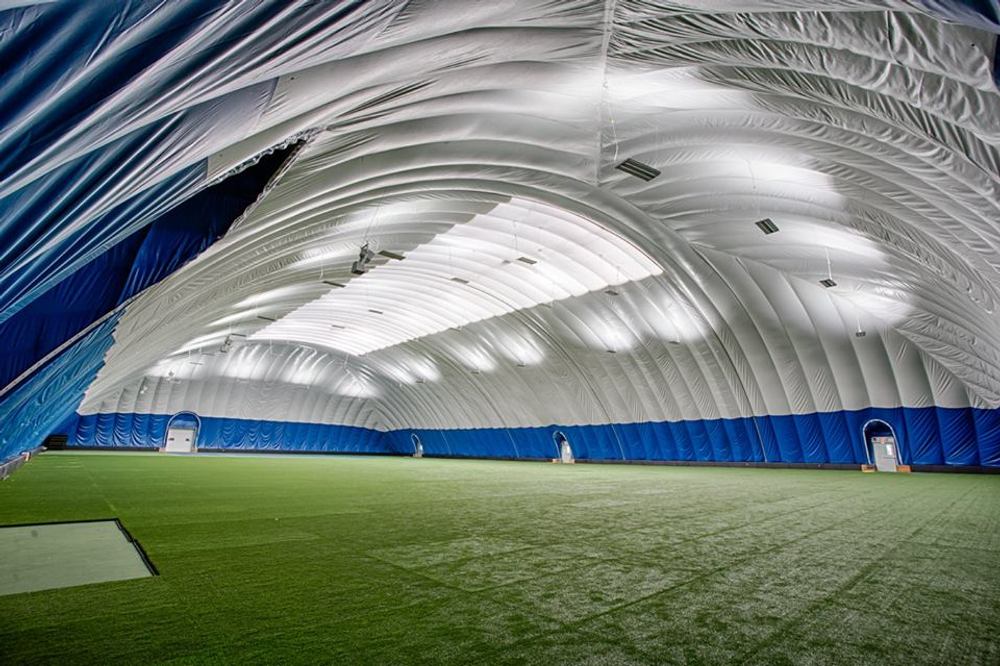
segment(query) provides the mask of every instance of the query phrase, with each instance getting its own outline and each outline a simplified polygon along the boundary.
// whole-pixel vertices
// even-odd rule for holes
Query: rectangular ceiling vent
[[[276,318],[268,316],[260,315],[257,316],[258,319],[270,322],[276,322],[277,320]]]
[[[340,324],[331,324],[331,328],[339,330],[345,330],[347,326]]]
[[[385,250],[380,250],[377,254],[384,257],[391,259],[398,260],[402,260],[405,258],[404,255],[396,253],[391,251]]]
[[[346,288],[346,284],[345,284],[338,282],[326,280],[324,280],[323,283],[330,286],[338,288]]]
[[[820,284],[826,288],[832,288],[838,284],[831,278],[826,278],[819,281]]]
[[[517,257],[517,261],[521,262],[528,265],[534,265],[538,263],[537,260],[530,258],[526,256]]]
[[[652,180],[661,174],[660,170],[631,158],[629,158],[616,166],[617,169],[648,182]]]
[[[765,218],[758,221],[754,224],[766,235],[775,233],[780,230],[775,223],[769,218]]]
[[[450,277],[451,281],[461,284],[465,285],[469,284],[469,280],[463,279],[465,278],[455,277]]]
[[[375,309],[370,309],[369,307],[368,312],[375,314],[380,315],[384,314],[383,311]]]

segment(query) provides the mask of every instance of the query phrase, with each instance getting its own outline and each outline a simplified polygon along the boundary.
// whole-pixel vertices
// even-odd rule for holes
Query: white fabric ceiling
[[[1000,257],[1000,107],[991,64],[995,36],[918,13],[914,3],[839,0],[814,13],[815,2],[437,2],[423,0],[388,11],[373,5],[371,30],[349,54],[319,47],[282,71],[274,93],[252,132],[212,158],[218,174],[256,150],[303,135],[309,139],[259,202],[213,248],[129,305],[106,363],[79,411],[168,412],[351,424],[378,428],[503,426],[689,419],[856,409],[868,406],[1000,406],[1000,321],[997,310]],[[404,255],[403,261],[378,256],[365,276],[348,270],[364,243]],[[654,166],[662,175],[646,183],[613,167],[629,156]],[[765,236],[753,223],[767,216],[781,231]]]

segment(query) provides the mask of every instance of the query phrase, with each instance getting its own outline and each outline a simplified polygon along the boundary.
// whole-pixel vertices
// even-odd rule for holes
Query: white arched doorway
[[[422,442],[419,436],[415,433],[411,433],[411,441],[413,445],[414,452],[413,453],[413,457],[417,458],[421,458],[423,455],[423,447]]]
[[[169,453],[192,453],[197,451],[197,436],[201,426],[200,417],[193,412],[183,411],[175,414],[168,420],[165,433],[164,443],[160,450]]]
[[[562,463],[573,463],[575,460],[571,446],[567,438],[564,433],[560,431],[556,431],[553,435],[553,440],[556,445],[558,453],[558,461]]]
[[[901,462],[899,456],[899,443],[894,430],[889,422],[879,419],[871,419],[863,425],[863,436],[868,464],[875,466],[876,470],[887,472],[896,472],[898,466]]]

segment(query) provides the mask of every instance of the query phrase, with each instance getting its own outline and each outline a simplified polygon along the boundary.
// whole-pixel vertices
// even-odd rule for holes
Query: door
[[[878,471],[893,472],[897,471],[896,445],[895,438],[890,436],[876,436],[871,438],[871,442],[875,466]]]
[[[192,452],[195,447],[194,442],[195,430],[187,428],[170,428],[167,432],[166,442],[163,450],[166,452]]]
[[[562,463],[570,463],[574,462],[572,450],[570,445],[567,440],[563,439],[560,445],[560,455]]]

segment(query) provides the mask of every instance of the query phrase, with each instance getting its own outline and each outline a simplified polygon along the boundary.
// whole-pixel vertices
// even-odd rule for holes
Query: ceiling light
[[[400,254],[386,250],[382,250],[378,252],[378,255],[391,259],[398,260],[402,260],[406,257]]]
[[[517,260],[528,265],[534,265],[538,263],[537,260],[525,256],[517,257]]]
[[[612,288],[610,288],[606,290],[605,289],[604,293],[610,296],[619,296],[620,292]]]
[[[832,288],[838,284],[831,278],[826,278],[819,281],[819,283],[826,288]]]
[[[765,235],[772,234],[780,230],[775,223],[769,218],[765,218],[754,223]]]
[[[346,288],[346,284],[341,283],[332,281],[324,280],[323,283],[337,288]]]
[[[657,169],[632,158],[628,158],[614,168],[629,174],[648,182],[660,175],[661,172]]]
[[[278,319],[269,316],[259,315],[257,317],[258,319],[270,322],[276,322],[277,320]]]
[[[461,284],[465,285],[469,284],[469,280],[463,278],[457,277],[450,277],[451,281]]]

